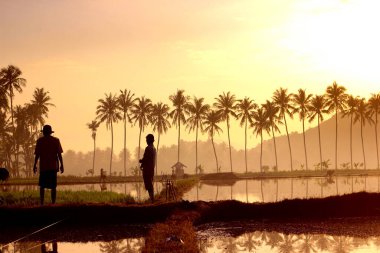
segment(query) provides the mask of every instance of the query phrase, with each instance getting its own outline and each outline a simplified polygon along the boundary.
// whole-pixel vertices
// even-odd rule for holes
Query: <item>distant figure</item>
[[[100,183],[104,183],[106,178],[106,173],[104,169],[102,168],[101,167],[100,174]]]
[[[58,138],[51,136],[52,133],[54,133],[50,125],[45,125],[42,130],[43,136],[38,139],[36,143],[35,152],[35,159],[34,166],[33,170],[36,175],[37,171],[37,163],[39,159],[40,161],[39,165],[40,171],[39,179],[40,193],[40,204],[43,205],[44,203],[44,196],[45,188],[51,189],[51,199],[53,204],[55,203],[56,199],[57,173],[60,169],[62,175],[64,169],[62,155],[63,150],[62,149],[61,144]]]
[[[51,252],[50,250],[48,251],[46,247],[45,243],[41,244],[41,253],[58,253],[57,244],[56,240],[55,242],[54,240],[52,243],[52,248]]]
[[[141,164],[140,168],[142,169],[145,188],[148,192],[151,200],[153,203],[154,199],[153,182],[154,176],[154,172],[156,156],[156,150],[153,144],[154,140],[154,136],[152,134],[148,134],[146,137],[146,141],[148,146],[145,149],[144,153],[143,158],[139,160]]]
[[[9,177],[9,173],[7,169],[5,168],[0,168],[0,181],[6,181]]]

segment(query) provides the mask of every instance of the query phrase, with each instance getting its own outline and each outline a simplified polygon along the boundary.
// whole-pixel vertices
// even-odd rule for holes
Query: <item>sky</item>
[[[160,101],[171,105],[168,97],[181,88],[191,97],[204,97],[207,103],[212,104],[220,93],[230,91],[240,100],[247,96],[260,104],[271,98],[275,90],[282,87],[295,94],[300,87],[309,93],[320,94],[335,80],[351,94],[367,97],[380,91],[380,73],[378,69],[380,56],[380,35],[378,31],[380,2],[375,0],[222,0],[216,1],[194,0],[190,1],[162,0],[147,1],[107,0],[0,0],[0,68],[11,64],[20,68],[28,84],[21,94],[16,94],[15,103],[22,105],[30,101],[35,88],[43,88],[48,91],[55,107],[51,107],[47,121],[61,140],[64,150],[91,151],[93,146],[90,130],[85,125],[94,119],[98,99],[104,98],[106,93],[119,94],[120,90],[129,89],[138,97],[144,96],[149,98],[155,103]],[[239,149],[244,149],[244,131],[234,122],[231,133],[232,144]],[[110,133],[103,123],[98,130],[97,147],[102,148],[110,147]],[[138,126],[127,128],[127,147],[132,151],[138,144]],[[123,143],[122,122],[115,126],[115,153],[121,151]],[[161,139],[162,145],[174,145],[177,140],[177,130],[173,127]],[[290,131],[301,131],[301,124],[297,119],[290,123]],[[195,134],[183,130],[182,139],[189,141],[195,140]],[[258,142],[257,137],[250,132],[248,147],[254,147]],[[215,141],[227,141],[227,135],[225,130]],[[143,136],[153,131],[148,127]],[[207,140],[207,136],[203,135],[200,140]]]

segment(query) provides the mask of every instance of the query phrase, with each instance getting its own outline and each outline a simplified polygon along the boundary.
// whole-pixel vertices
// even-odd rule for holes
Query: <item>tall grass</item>
[[[120,194],[112,192],[102,192],[80,191],[57,191],[57,195],[56,204],[73,204],[96,203],[125,203],[130,204],[135,203],[134,198],[129,195]],[[6,206],[15,205],[28,206],[39,205],[39,191],[23,191],[21,192],[0,192],[0,206]],[[45,190],[45,203],[51,203],[50,194],[50,190]]]

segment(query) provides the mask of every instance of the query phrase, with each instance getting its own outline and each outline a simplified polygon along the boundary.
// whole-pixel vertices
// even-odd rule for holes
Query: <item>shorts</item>
[[[50,171],[44,171],[40,172],[39,181],[39,186],[43,188],[55,189],[57,185],[57,172],[52,170]]]

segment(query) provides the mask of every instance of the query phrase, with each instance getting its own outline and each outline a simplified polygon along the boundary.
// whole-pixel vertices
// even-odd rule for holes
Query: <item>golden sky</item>
[[[53,127],[65,150],[70,149],[88,151],[92,149],[91,133],[85,124],[94,119],[98,99],[104,97],[104,93],[119,93],[120,89],[130,89],[138,96],[144,95],[156,102],[160,101],[170,103],[168,96],[183,88],[188,96],[205,97],[207,103],[213,103],[215,98],[224,91],[232,91],[238,99],[248,96],[260,104],[271,97],[274,90],[284,86],[292,93],[303,87],[310,93],[320,94],[335,80],[346,87],[349,93],[367,97],[372,93],[380,91],[380,73],[379,69],[380,49],[379,16],[380,2],[375,0],[244,0],[240,1],[230,0],[209,1],[201,0],[186,1],[166,0],[137,1],[117,0],[13,0],[0,2],[0,68],[12,64],[18,66],[27,80],[27,86],[22,94],[16,96],[16,104],[23,104],[31,99],[33,90],[37,87],[43,87],[48,90],[56,107],[51,108],[48,121]],[[98,146],[102,148],[110,145],[110,134],[102,124],[98,132]],[[243,149],[244,131],[234,126],[231,136],[233,145]],[[131,151],[138,143],[138,128],[128,129],[128,147]],[[122,123],[115,127],[115,153],[122,149]],[[174,127],[161,140],[164,145],[175,144],[177,131]],[[290,129],[294,131],[301,131],[301,123],[294,120]],[[249,148],[258,142],[251,133]],[[195,140],[194,134],[184,135],[185,140]],[[216,140],[227,141],[226,131]],[[147,129],[144,135],[152,130]]]

